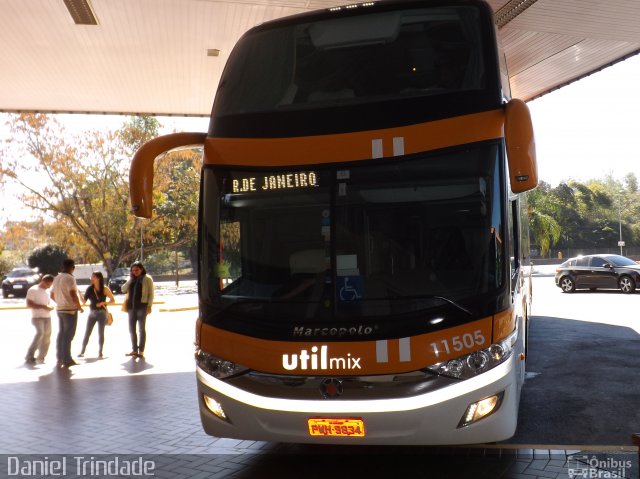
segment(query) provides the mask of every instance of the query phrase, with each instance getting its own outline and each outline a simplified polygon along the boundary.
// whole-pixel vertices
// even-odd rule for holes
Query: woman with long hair
[[[144,358],[144,352],[146,341],[146,317],[151,311],[154,298],[154,284],[151,276],[147,274],[146,270],[141,262],[137,261],[130,266],[130,278],[126,283],[122,285],[122,291],[127,294],[123,306],[123,310],[127,312],[129,317],[129,328],[132,346],[131,352],[125,355],[140,358]]]
[[[90,312],[87,321],[86,329],[82,345],[82,350],[78,357],[84,357],[90,336],[96,323],[98,324],[99,342],[99,358],[103,358],[104,333],[107,315],[107,304],[114,303],[115,299],[111,291],[105,284],[104,278],[101,272],[94,272],[91,277],[91,284],[84,293],[84,303],[90,302]]]

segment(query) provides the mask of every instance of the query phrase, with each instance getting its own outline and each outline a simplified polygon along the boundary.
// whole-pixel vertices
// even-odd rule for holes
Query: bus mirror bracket
[[[151,218],[153,206],[152,196],[153,190],[154,162],[157,157],[172,150],[204,145],[207,134],[201,133],[179,132],[158,137],[147,142],[138,149],[133,158],[130,169],[130,197],[133,215],[143,218]]]
[[[535,188],[538,184],[537,164],[533,128],[530,112],[526,103],[518,99],[512,99],[506,104],[505,113],[505,137],[511,188],[514,193],[521,193]]]

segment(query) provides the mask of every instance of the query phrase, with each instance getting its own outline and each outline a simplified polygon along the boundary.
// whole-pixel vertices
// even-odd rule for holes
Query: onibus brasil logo
[[[310,352],[306,349],[302,349],[298,354],[282,354],[282,364],[284,369],[291,371],[298,369],[303,370],[351,370],[362,369],[360,363],[361,357],[354,357],[349,353],[344,357],[330,357],[328,353],[328,346],[324,345],[320,346],[312,346]]]

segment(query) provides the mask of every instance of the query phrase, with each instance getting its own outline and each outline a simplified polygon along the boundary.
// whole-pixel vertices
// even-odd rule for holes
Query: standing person
[[[146,339],[146,316],[151,313],[154,296],[154,285],[151,276],[147,274],[146,270],[140,261],[136,261],[131,265],[130,272],[130,278],[122,287],[122,291],[127,295],[123,305],[123,310],[128,312],[129,320],[129,328],[132,346],[132,351],[125,355],[143,358]],[[136,325],[139,332],[139,336],[136,332]]]
[[[26,297],[27,306],[32,312],[32,323],[36,329],[36,333],[31,344],[28,349],[25,359],[27,363],[34,364],[36,361],[35,355],[36,349],[38,352],[37,363],[43,363],[49,349],[51,332],[51,312],[54,308],[50,303],[50,297],[47,290],[51,287],[54,277],[49,274],[45,274],[41,279],[39,284],[32,286],[28,291]]]
[[[71,358],[71,344],[76,331],[78,315],[78,311],[83,312],[75,278],[72,276],[75,269],[75,262],[71,259],[65,259],[62,266],[62,271],[54,279],[51,290],[51,297],[56,303],[56,309],[59,320],[59,330],[56,343],[57,355],[57,365],[60,367],[70,367],[78,364]]]
[[[99,343],[99,358],[103,358],[104,333],[107,315],[107,304],[114,303],[115,299],[110,289],[104,283],[104,278],[101,272],[94,272],[91,277],[91,285],[85,290],[83,306],[88,300],[90,303],[90,312],[88,316],[86,328],[81,351],[78,357],[84,357],[89,338],[96,323],[98,323]]]

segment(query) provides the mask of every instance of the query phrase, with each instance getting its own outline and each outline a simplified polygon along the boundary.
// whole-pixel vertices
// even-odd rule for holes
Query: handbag
[[[113,317],[112,313],[109,312],[107,307],[104,303],[102,307],[104,308],[106,315],[105,325],[109,326],[113,324]]]
[[[106,306],[106,305],[102,307],[105,309],[106,317],[105,323],[108,327],[109,326],[113,324],[113,316],[111,312],[109,312]]]

